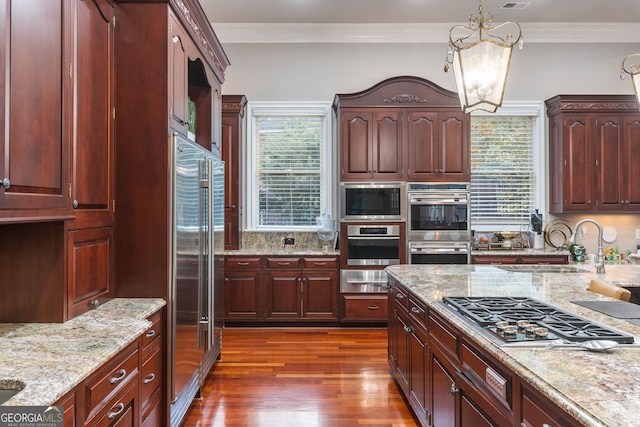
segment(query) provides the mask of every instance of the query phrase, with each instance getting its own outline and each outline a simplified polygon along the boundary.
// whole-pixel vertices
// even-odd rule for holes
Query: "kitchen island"
[[[542,397],[546,404],[567,418],[573,425],[621,427],[640,425],[637,415],[640,401],[640,348],[619,346],[605,353],[588,352],[580,348],[511,347],[501,345],[490,338],[478,328],[441,303],[443,297],[457,296],[530,297],[634,336],[636,343],[640,343],[640,327],[621,319],[617,319],[572,303],[571,301],[597,300],[604,301],[612,299],[586,291],[590,280],[597,278],[594,265],[571,265],[582,271],[569,273],[529,272],[513,272],[495,266],[479,265],[400,265],[387,268],[391,286],[395,282],[400,292],[407,291],[407,300],[416,299],[418,307],[406,304],[406,313],[420,313],[422,303],[426,312],[423,316],[426,332],[422,341],[433,362],[435,355],[446,362],[457,357],[460,365],[450,370],[464,370],[480,366],[492,368],[507,379],[504,395],[512,392],[513,396],[496,396],[495,390],[482,390],[478,395],[488,396],[486,400],[493,403],[492,407],[478,409],[486,419],[495,412],[499,420],[490,420],[487,425],[531,425],[523,420],[523,412],[533,407],[525,394],[529,391]],[[423,423],[439,425],[431,418],[439,416],[438,398],[443,395],[434,389],[421,391],[410,385],[404,390],[408,400],[417,413],[415,402],[424,395],[424,418],[417,414]],[[640,283],[640,267],[624,265],[607,265],[606,275],[600,279],[625,286]],[[390,309],[390,338],[404,331],[415,334],[417,329],[410,324],[411,317],[420,315],[409,314],[399,332],[394,330],[394,309]],[[458,372],[451,372],[451,394],[475,381],[466,381]],[[441,350],[440,342],[444,342],[459,333],[459,340],[450,353]],[[408,365],[414,368],[417,364],[408,338],[408,357],[399,349],[400,358],[409,357]],[[404,387],[396,365],[401,364],[390,353],[390,363],[401,389]],[[428,377],[439,372],[434,368],[426,367]],[[391,289],[389,303],[391,308],[396,291]],[[480,372],[479,376],[483,381],[485,372]],[[449,325],[440,329],[440,323]],[[482,354],[477,359],[474,352]],[[394,351],[390,340],[390,352]]]

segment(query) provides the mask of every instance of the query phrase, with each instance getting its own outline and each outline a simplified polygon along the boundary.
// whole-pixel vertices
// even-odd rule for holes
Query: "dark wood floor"
[[[387,360],[387,329],[292,328],[226,328],[223,333],[221,360],[210,374],[203,391],[203,398],[193,403],[183,427],[206,426],[243,426],[260,427],[267,426],[326,427],[367,425],[374,426],[416,426],[413,417],[390,375]]]

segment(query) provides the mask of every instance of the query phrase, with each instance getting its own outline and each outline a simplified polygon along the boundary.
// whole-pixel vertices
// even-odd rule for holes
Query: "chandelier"
[[[480,109],[491,112],[495,112],[502,102],[513,46],[518,43],[521,50],[523,45],[521,26],[517,23],[509,21],[492,27],[493,15],[489,12],[483,14],[482,7],[482,0],[479,1],[479,15],[470,15],[468,26],[456,25],[450,29],[449,42],[444,71],[448,72],[452,64],[463,113]],[[508,33],[509,29],[517,30],[517,36]],[[478,40],[469,40],[477,35]]]
[[[623,80],[625,77],[625,73],[631,75],[635,93],[640,107],[640,53],[634,53],[636,54],[631,54],[625,57],[622,63],[621,67],[620,78]]]

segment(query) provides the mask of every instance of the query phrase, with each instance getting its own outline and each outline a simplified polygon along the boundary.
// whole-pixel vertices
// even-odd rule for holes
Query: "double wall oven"
[[[343,292],[353,292],[355,288],[372,292],[386,292],[386,274],[383,270],[387,266],[405,262],[406,241],[405,237],[406,223],[406,184],[402,182],[380,182],[374,183],[352,182],[342,182],[340,186],[340,216],[341,224],[340,247],[342,255],[341,288]]]
[[[469,223],[470,209],[470,195],[468,183],[408,183],[407,188],[408,213],[407,218],[407,244],[408,264],[468,264],[470,259],[470,247],[471,235]]]

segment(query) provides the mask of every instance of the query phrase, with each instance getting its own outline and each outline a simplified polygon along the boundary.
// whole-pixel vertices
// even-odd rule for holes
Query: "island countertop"
[[[0,323],[0,388],[6,387],[11,388],[18,382],[24,383],[26,387],[2,405],[15,406],[47,406],[51,405],[142,334],[152,325],[146,318],[164,306],[166,302],[162,299],[140,298],[128,298],[124,299],[114,299],[97,308],[63,323]]]
[[[386,271],[406,287],[426,304],[469,337],[487,352],[586,426],[628,427],[640,425],[637,412],[640,407],[640,348],[616,348],[604,353],[595,353],[573,348],[556,348],[549,351],[543,347],[501,347],[482,334],[472,325],[438,303],[445,296],[528,296],[633,335],[640,344],[640,327],[621,319],[617,319],[572,303],[578,300],[612,300],[606,297],[586,291],[589,281],[596,278],[618,284],[640,284],[640,266],[620,265],[607,265],[605,277],[597,277],[593,264],[579,266],[585,273],[513,273],[490,265],[402,265],[386,267]]]

